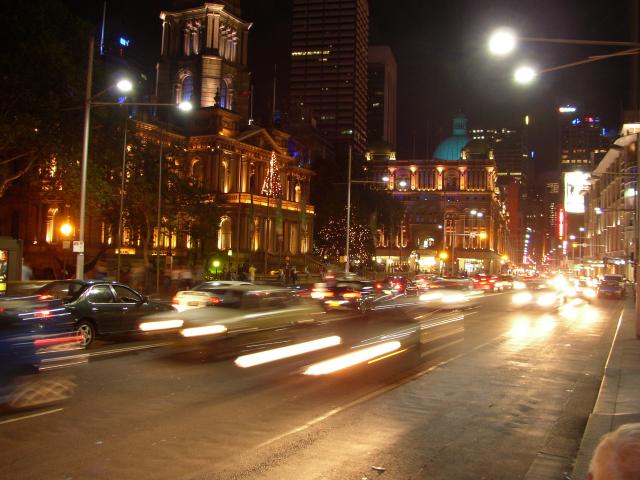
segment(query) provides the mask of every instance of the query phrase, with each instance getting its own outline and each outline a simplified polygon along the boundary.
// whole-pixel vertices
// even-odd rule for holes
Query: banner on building
[[[564,209],[566,213],[585,213],[585,202],[584,195],[588,192],[590,175],[587,173],[579,171],[575,171],[573,172],[566,172],[564,175]]]

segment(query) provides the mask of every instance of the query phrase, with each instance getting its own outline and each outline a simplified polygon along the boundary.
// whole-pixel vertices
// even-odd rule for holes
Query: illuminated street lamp
[[[516,47],[517,43],[517,39],[514,31],[508,28],[499,28],[490,35],[488,45],[490,52],[495,55],[509,55]]]
[[[522,85],[526,85],[532,83],[535,79],[537,77],[537,73],[535,69],[530,66],[524,65],[517,68],[514,72],[514,78],[515,82]]]
[[[60,227],[60,231],[63,236],[68,237],[72,234],[73,230],[73,229],[72,225],[68,222],[66,222]]]

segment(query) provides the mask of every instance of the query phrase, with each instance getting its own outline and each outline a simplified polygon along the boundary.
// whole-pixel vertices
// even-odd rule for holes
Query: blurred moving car
[[[625,281],[623,275],[619,275],[607,274],[609,275],[604,275],[603,279],[600,283],[597,288],[597,295],[599,298],[606,297],[612,297],[620,299],[624,297],[625,289]]]
[[[172,304],[176,310],[181,311],[193,308],[200,308],[217,304],[222,302],[229,287],[244,285],[254,285],[250,282],[242,281],[211,281],[202,283],[190,290],[178,291],[172,299]]]
[[[505,274],[501,274],[497,276],[497,279],[494,285],[494,291],[501,291],[510,290],[514,289],[515,278],[511,275]]]
[[[300,298],[288,289],[261,285],[237,285],[228,288],[226,301],[206,308],[198,308],[181,311],[156,313],[145,318],[140,326],[141,330],[148,332],[175,332],[185,338],[214,339],[231,335],[274,329],[300,324],[315,322],[313,315],[324,313],[318,303]]]
[[[490,291],[494,291],[496,288],[497,277],[492,275],[484,274],[478,274],[470,278],[472,282],[474,288],[484,290]]]
[[[468,290],[473,288],[472,282],[469,278],[465,277],[438,277],[432,281],[429,285],[429,289],[441,289],[464,290]]]
[[[337,310],[348,309],[363,312],[369,309],[371,301],[376,293],[373,282],[366,280],[362,280],[346,278],[347,279],[339,279],[335,282],[327,283],[316,283],[312,289],[310,297],[321,301],[323,307],[327,310]]]
[[[59,358],[64,352],[78,347],[80,338],[73,332],[75,318],[60,300],[45,296],[32,296],[19,298],[0,299],[0,406],[11,408],[25,408],[45,405],[67,398],[72,392],[72,383],[38,375],[41,367],[52,368],[59,365]]]
[[[61,300],[65,307],[75,318],[74,329],[81,338],[81,345],[88,348],[97,336],[102,336],[133,332],[139,332],[139,322],[141,317],[154,312],[167,311],[175,311],[171,305],[149,301],[148,297],[144,296],[127,286],[117,282],[97,280],[61,280],[48,283],[35,292],[40,296]]]
[[[437,276],[433,274],[417,274],[414,278],[414,282],[420,290],[424,290],[428,289],[431,283],[436,280]]]
[[[411,295],[418,295],[419,287],[415,283],[406,277],[402,276],[390,276],[375,284],[375,290],[382,291],[389,290],[395,293]]]
[[[512,295],[512,304],[519,308],[539,308],[548,309],[560,306],[565,303],[565,293],[561,290],[548,286],[546,282],[542,279],[532,280],[525,282],[526,288],[520,290]]]

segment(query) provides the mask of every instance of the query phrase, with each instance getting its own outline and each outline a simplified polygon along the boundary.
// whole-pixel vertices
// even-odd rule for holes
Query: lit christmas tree
[[[333,216],[325,226],[321,228],[317,234],[315,249],[315,254],[332,263],[338,263],[341,256],[345,255],[346,231],[346,208],[345,214],[338,216]],[[350,228],[350,259],[352,263],[356,263],[367,264],[375,250],[373,239],[369,226],[362,221],[353,207]]]
[[[280,180],[279,166],[277,161],[275,152],[272,151],[269,167],[262,187],[262,194],[269,197],[280,198],[282,194],[282,186]]]

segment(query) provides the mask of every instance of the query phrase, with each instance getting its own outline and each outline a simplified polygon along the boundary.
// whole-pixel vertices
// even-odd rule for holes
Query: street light
[[[517,68],[514,72],[514,78],[515,82],[522,85],[526,85],[532,83],[535,79],[537,77],[537,73],[535,69],[530,66],[524,65]]]
[[[512,52],[515,48],[517,44],[517,39],[514,31],[508,28],[503,27],[496,30],[490,35],[488,45],[490,52],[495,55],[506,55]]]
[[[94,96],[92,94],[93,66],[93,62],[95,41],[92,35],[89,42],[89,53],[87,73],[87,79],[84,102],[84,117],[83,140],[81,171],[81,188],[79,230],[77,249],[76,270],[76,278],[82,280],[84,277],[84,240],[86,197],[87,169],[88,159],[91,107],[93,99],[101,95],[104,91]],[[131,90],[132,86],[131,82],[125,79],[121,79],[116,86],[124,91]]]

